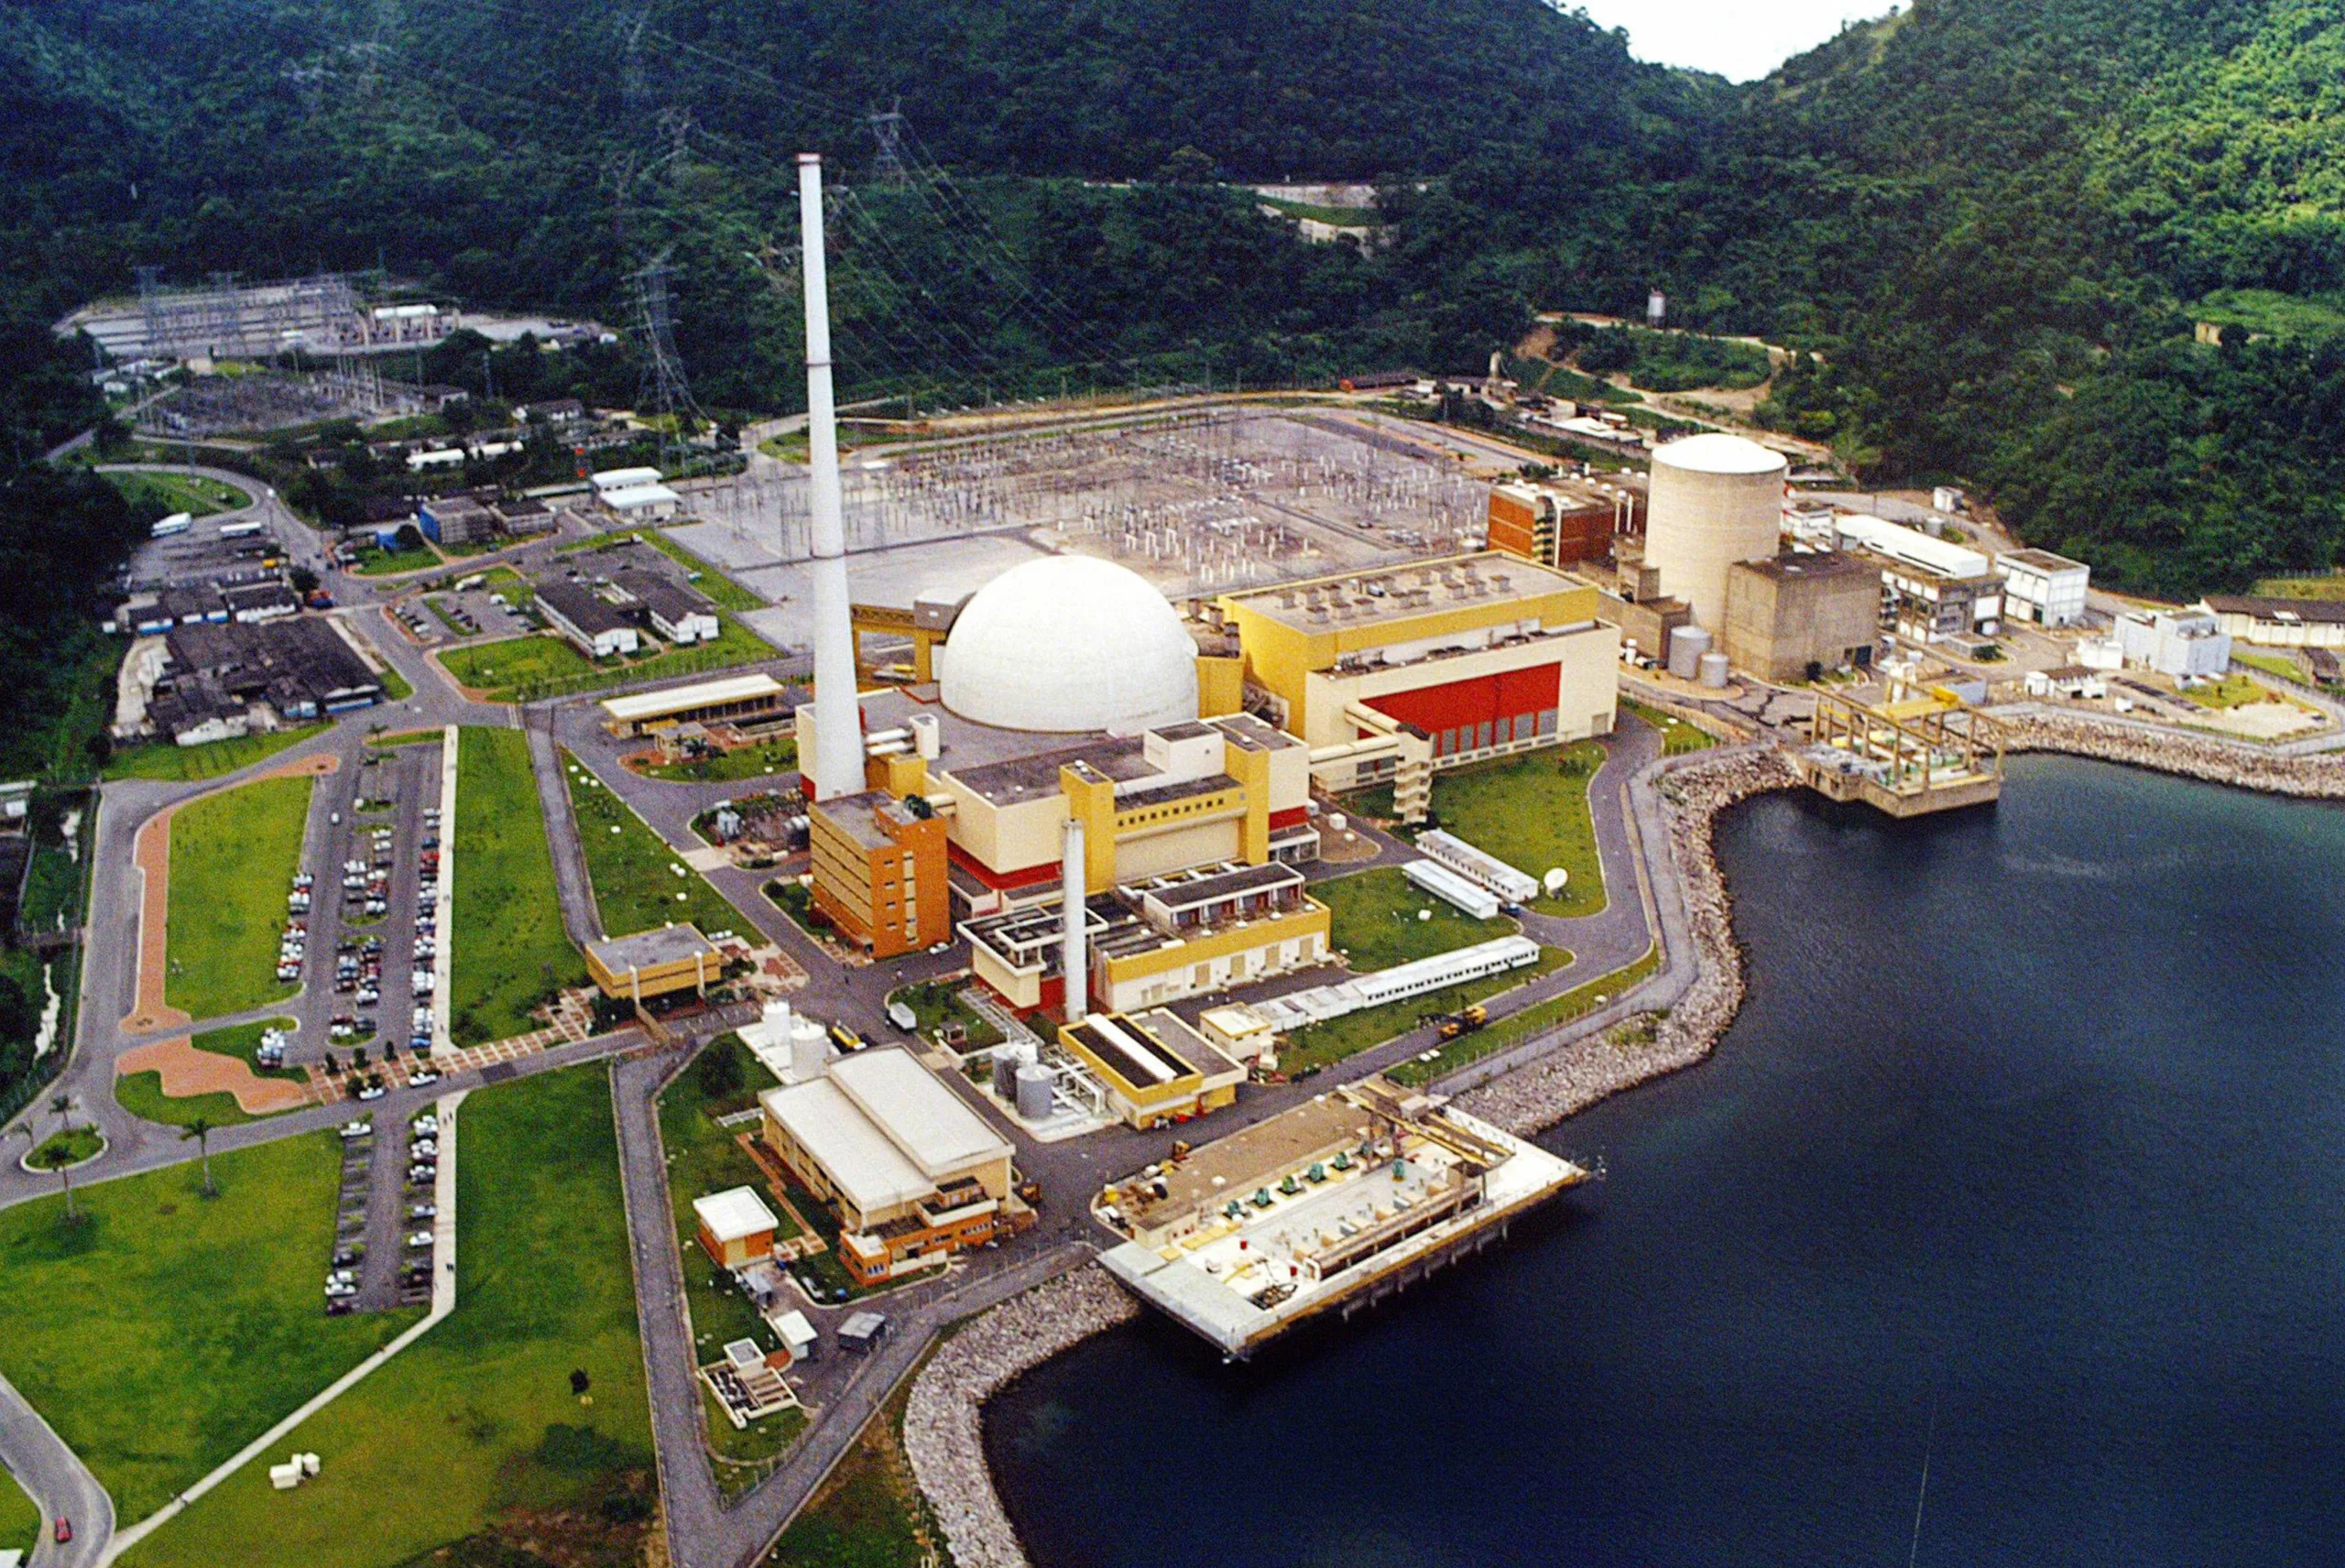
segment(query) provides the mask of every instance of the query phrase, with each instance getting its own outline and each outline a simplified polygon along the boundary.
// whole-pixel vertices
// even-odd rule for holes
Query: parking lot
[[[366,753],[367,760],[333,777],[319,793],[324,823],[313,822],[308,896],[306,989],[300,1006],[303,1027],[286,1047],[289,1063],[323,1065],[354,1101],[368,1102],[380,1091],[384,1061],[431,1046],[431,966],[439,936],[433,902],[439,856],[440,745],[428,741]]]
[[[361,1115],[342,1125],[343,1163],[335,1242],[324,1279],[325,1310],[329,1315],[425,1305],[431,1296],[438,1127],[435,1114],[428,1107],[408,1121]]]

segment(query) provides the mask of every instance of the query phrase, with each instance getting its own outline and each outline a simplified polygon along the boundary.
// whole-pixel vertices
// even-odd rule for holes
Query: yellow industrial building
[[[1144,1129],[1197,1116],[1232,1105],[1248,1071],[1172,1013],[1158,1008],[1141,1014],[1096,1013],[1074,1024],[1060,1026],[1058,1041],[1098,1077],[1119,1116],[1134,1128]]]
[[[1221,596],[1218,611],[1237,631],[1249,693],[1311,749],[1312,766],[1323,783],[1338,789],[1374,782],[1423,760],[1434,768],[1609,733],[1615,720],[1620,631],[1598,618],[1598,591],[1565,573],[1504,552],[1489,551],[1377,572],[1325,578]],[[1394,732],[1424,738],[1420,757]]]
[[[723,955],[693,925],[684,924],[585,944],[585,954],[590,975],[606,996],[636,1003],[688,990],[703,994],[722,976]]]

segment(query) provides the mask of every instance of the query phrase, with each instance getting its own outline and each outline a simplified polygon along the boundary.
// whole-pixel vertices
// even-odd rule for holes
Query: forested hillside
[[[678,262],[681,347],[704,402],[740,413],[789,406],[796,396],[791,153],[818,147],[846,190],[834,213],[836,307],[850,394],[911,389],[933,400],[1182,379],[1288,381],[1386,365],[1459,370],[1515,338],[1535,308],[1632,310],[1659,284],[1683,323],[1766,333],[1811,354],[1763,407],[1879,479],[1958,476],[1997,494],[2033,539],[2089,556],[2132,584],[2183,592],[2340,558],[2345,493],[2318,432],[2345,389],[2319,295],[2345,289],[2345,0],[1921,0],[1742,89],[1635,63],[1618,37],[1534,0],[0,0],[0,161],[16,198],[0,219],[0,308],[28,325],[158,261],[175,278],[379,267],[468,300],[624,317],[625,275],[664,250]],[[1307,246],[1227,181],[1291,178],[1382,179],[1383,247]],[[86,411],[51,365],[4,404],[16,446]],[[2285,342],[2192,346],[2190,306],[2213,290],[2241,290],[2212,319],[2288,323]],[[885,183],[865,114],[901,102],[911,181]]]

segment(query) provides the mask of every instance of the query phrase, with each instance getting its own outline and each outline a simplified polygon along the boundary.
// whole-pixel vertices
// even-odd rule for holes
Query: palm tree
[[[50,1114],[58,1119],[60,1131],[66,1130],[66,1127],[73,1109],[73,1099],[69,1094],[60,1093],[51,1097],[48,1107]]]
[[[78,1219],[71,1186],[69,1169],[78,1161],[71,1148],[63,1142],[52,1142],[35,1151],[29,1161],[36,1167],[53,1171],[59,1175],[65,1200],[64,1221],[70,1225]]]
[[[182,1133],[182,1141],[193,1140],[199,1143],[202,1174],[202,1194],[206,1197],[215,1197],[219,1194],[209,1166],[208,1149],[208,1136],[215,1127],[209,1118],[199,1115],[187,1124]]]

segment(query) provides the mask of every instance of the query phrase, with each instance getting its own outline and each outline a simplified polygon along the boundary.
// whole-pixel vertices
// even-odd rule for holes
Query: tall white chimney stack
[[[1085,954],[1086,914],[1085,829],[1080,818],[1070,816],[1064,826],[1063,859],[1063,926],[1062,968],[1065,978],[1063,1015],[1067,1024],[1082,1022],[1087,1011],[1087,964]]]
[[[821,158],[818,154],[800,154],[799,168],[809,419],[813,561],[815,750],[813,785],[817,801],[863,790],[865,753],[861,730],[845,555],[842,488],[839,473],[828,310]]]

